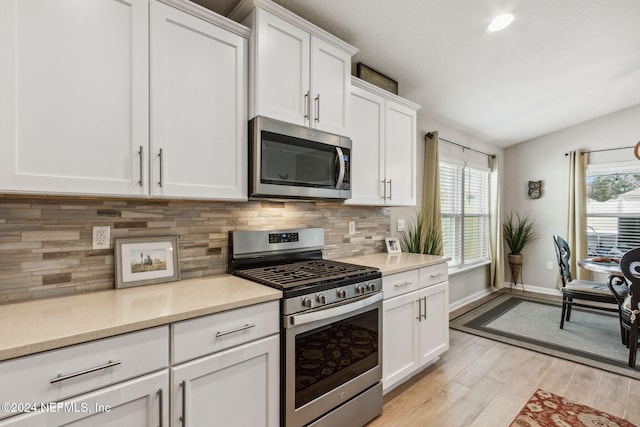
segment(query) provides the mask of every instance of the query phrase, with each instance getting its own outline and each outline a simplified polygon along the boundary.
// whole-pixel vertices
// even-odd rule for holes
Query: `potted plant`
[[[503,236],[509,248],[510,252],[507,256],[511,271],[512,283],[516,285],[520,274],[523,261],[523,256],[521,252],[528,242],[537,237],[534,221],[528,213],[522,216],[512,211],[506,215],[502,225],[503,229]]]
[[[442,255],[442,237],[437,227],[432,227],[428,225],[422,212],[418,211],[416,215],[416,220],[415,224],[411,222],[407,224],[406,231],[401,231],[400,242],[403,251],[406,252],[438,255]]]

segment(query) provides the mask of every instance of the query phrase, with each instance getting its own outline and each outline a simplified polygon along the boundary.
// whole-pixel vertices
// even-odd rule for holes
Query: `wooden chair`
[[[609,283],[591,281],[585,280],[573,279],[570,271],[569,264],[571,253],[568,243],[560,236],[554,234],[553,238],[562,281],[562,312],[560,325],[560,329],[563,329],[565,321],[570,321],[571,311],[573,306],[588,308],[612,312],[619,312],[619,302],[613,294],[615,292],[618,297],[622,300],[627,297],[628,291],[626,284],[620,284],[618,280],[614,277],[609,278]],[[625,343],[626,333],[621,327],[621,336],[623,343]],[[592,304],[595,302],[609,304],[604,306]],[[575,300],[589,301],[589,303],[576,302]],[[614,303],[617,307],[612,307]]]
[[[626,344],[629,348],[629,354],[628,365],[635,368],[638,343],[638,335],[640,319],[640,312],[639,308],[640,298],[640,248],[635,248],[624,254],[620,261],[620,268],[626,279],[630,283],[628,295],[620,305],[619,309],[621,326],[628,335]]]

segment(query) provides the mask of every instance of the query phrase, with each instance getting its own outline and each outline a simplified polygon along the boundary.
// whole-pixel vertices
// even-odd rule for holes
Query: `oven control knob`
[[[375,284],[373,283],[368,283],[366,286],[367,291],[371,291],[369,292],[375,291]]]
[[[364,294],[366,289],[364,285],[357,285],[355,289],[357,294]]]
[[[321,304],[325,304],[327,303],[327,299],[325,295],[323,294],[318,294],[316,297],[317,302]]]
[[[312,300],[310,298],[306,297],[302,300],[302,306],[308,308],[312,308]]]
[[[347,296],[347,291],[343,289],[338,289],[337,292],[337,296],[340,298],[346,298]]]

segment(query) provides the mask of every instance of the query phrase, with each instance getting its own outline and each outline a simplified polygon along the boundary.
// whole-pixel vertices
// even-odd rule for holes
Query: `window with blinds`
[[[471,265],[489,260],[489,171],[468,166],[445,162],[440,162],[440,186],[444,255],[451,258],[449,268],[456,268]]]
[[[589,256],[599,256],[604,255],[618,257],[633,248],[640,246],[640,165],[636,162],[623,162],[614,164],[597,164],[588,166],[587,177],[587,228],[588,252]]]

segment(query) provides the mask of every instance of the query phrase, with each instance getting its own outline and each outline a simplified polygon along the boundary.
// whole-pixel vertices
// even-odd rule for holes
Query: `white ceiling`
[[[353,59],[354,63],[361,62],[399,82],[399,94],[423,106],[423,113],[442,123],[494,144],[504,147],[623,109],[640,104],[640,0],[400,0],[274,0],[279,4],[360,49]],[[514,13],[516,19],[507,29],[496,33],[488,33],[485,28],[494,16],[504,12]],[[197,0],[224,15],[236,4],[237,0]]]

